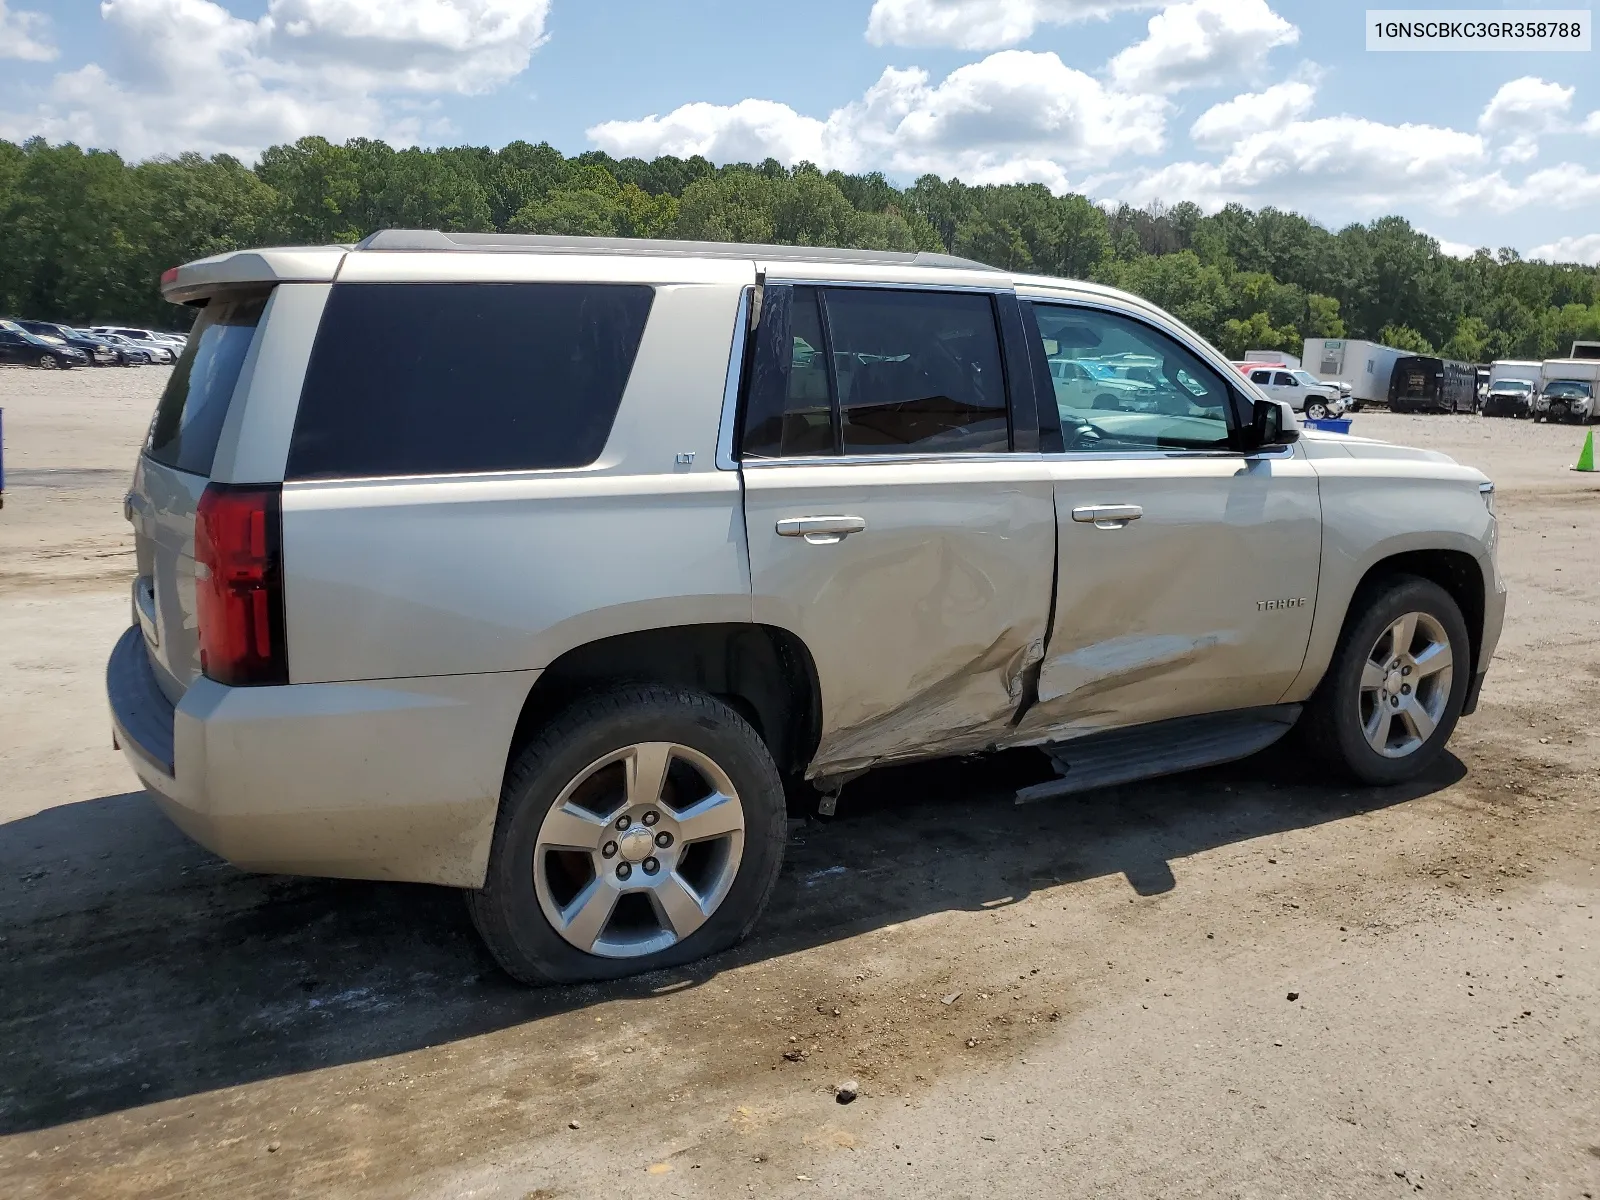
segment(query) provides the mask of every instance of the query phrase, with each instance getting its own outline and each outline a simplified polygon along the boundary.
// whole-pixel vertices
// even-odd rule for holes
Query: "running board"
[[[1299,718],[1302,705],[1288,704],[1174,719],[1138,727],[1108,731],[1042,747],[1062,777],[1017,790],[1016,803],[1020,804],[1222,764],[1245,758],[1279,741]]]

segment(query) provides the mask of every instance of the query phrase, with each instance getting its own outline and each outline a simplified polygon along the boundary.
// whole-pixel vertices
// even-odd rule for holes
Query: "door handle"
[[[836,544],[850,534],[862,532],[868,527],[864,518],[849,515],[790,517],[779,519],[776,524],[776,532],[783,537],[803,537],[809,544],[820,545]]]
[[[1142,506],[1134,504],[1096,504],[1076,507],[1071,510],[1072,519],[1076,522],[1094,524],[1097,529],[1119,529],[1143,516]]]

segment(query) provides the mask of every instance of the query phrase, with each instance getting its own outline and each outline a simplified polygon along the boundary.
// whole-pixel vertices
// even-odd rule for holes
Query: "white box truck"
[[[1387,402],[1394,363],[1408,353],[1379,343],[1364,340],[1307,338],[1304,344],[1302,356],[1308,370],[1325,382],[1341,382],[1349,385],[1348,411],[1358,411],[1363,404]]]
[[[1496,360],[1489,366],[1489,380],[1482,408],[1483,416],[1525,418],[1533,416],[1535,396],[1539,390],[1542,364],[1538,361],[1526,360]]]

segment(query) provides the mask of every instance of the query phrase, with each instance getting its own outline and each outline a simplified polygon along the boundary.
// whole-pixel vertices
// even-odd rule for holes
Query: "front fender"
[[[1477,567],[1483,586],[1483,608],[1474,673],[1484,671],[1497,643],[1504,614],[1505,589],[1496,564],[1497,524],[1478,490],[1485,478],[1477,471],[1444,461],[1406,461],[1400,474],[1394,461],[1328,458],[1316,460],[1321,486],[1324,532],[1316,604],[1304,664],[1282,702],[1299,702],[1309,698],[1328,668],[1352,601],[1364,580],[1386,562],[1421,552],[1447,552],[1467,556]]]

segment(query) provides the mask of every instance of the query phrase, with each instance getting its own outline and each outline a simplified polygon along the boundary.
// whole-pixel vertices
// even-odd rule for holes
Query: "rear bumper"
[[[158,688],[138,626],[121,637],[107,664],[107,690],[116,741],[146,789],[175,824],[195,840],[245,870],[407,881],[474,887],[482,884],[512,732],[537,671],[363,682],[232,688],[198,678],[174,706]]]

